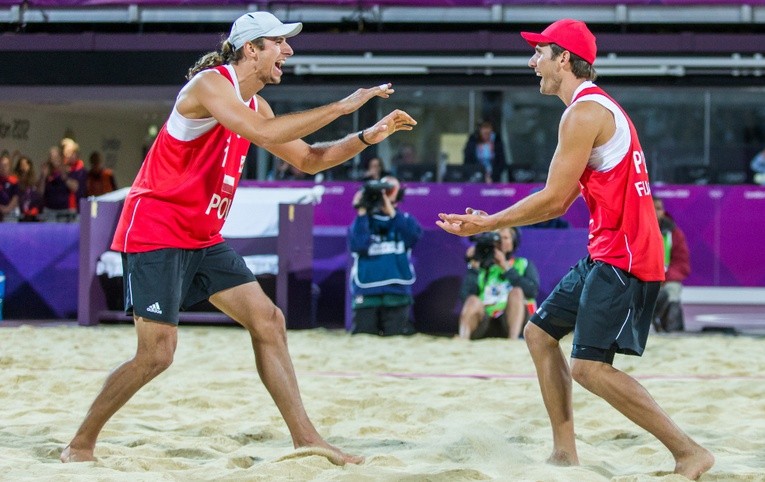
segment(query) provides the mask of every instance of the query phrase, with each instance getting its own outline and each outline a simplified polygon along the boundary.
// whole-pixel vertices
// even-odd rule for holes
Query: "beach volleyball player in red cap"
[[[567,273],[533,316],[523,332],[536,368],[542,395],[553,428],[553,450],[548,462],[560,465],[575,465],[579,463],[575,442],[572,402],[572,378],[588,390],[604,399],[628,418],[655,436],[671,451],[676,463],[674,471],[694,480],[713,466],[714,457],[679,428],[636,380],[612,366],[615,353],[640,356],[644,350],[660,285],[664,278],[662,241],[656,222],[645,158],[634,126],[622,108],[592,81],[597,77],[593,66],[597,52],[595,37],[582,21],[565,19],[554,22],[540,33],[522,32],[522,37],[536,50],[528,64],[540,79],[541,94],[558,96],[567,106],[560,121],[558,144],[551,162],[545,188],[492,215],[469,207],[464,214],[440,214],[437,224],[448,232],[463,236],[514,226],[533,224],[563,215],[581,192],[590,212],[588,254]],[[572,331],[573,339],[570,368],[558,341]]]

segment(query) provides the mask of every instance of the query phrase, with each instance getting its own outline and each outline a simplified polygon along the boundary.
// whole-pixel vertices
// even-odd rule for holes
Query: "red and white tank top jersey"
[[[111,249],[123,252],[143,252],[165,248],[198,249],[216,244],[224,240],[220,234],[241,176],[250,142],[224,127],[213,118],[197,119],[185,119],[174,107],[170,117],[158,134],[127,196],[118,224]],[[235,72],[230,66],[219,66],[197,75],[223,75],[231,82],[241,98]],[[257,112],[256,97],[244,103]]]
[[[593,149],[587,166],[579,181],[581,191],[590,213],[588,250],[592,260],[600,260],[629,272],[643,281],[664,281],[663,246],[653,203],[645,158],[634,126],[625,112],[614,100],[592,82],[585,82],[575,91],[573,101],[569,108],[578,102],[589,101],[597,102],[612,112],[616,125],[616,133],[608,142]]]

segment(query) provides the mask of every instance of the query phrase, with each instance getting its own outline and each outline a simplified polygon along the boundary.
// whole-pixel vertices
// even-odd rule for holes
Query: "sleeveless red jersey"
[[[250,142],[211,119],[213,127],[199,136],[190,140],[179,140],[168,132],[169,119],[158,134],[126,198],[113,241],[111,249],[123,252],[143,252],[166,248],[200,249],[222,242],[221,230],[227,215],[243,169]],[[236,82],[226,65],[214,68],[230,81],[238,91]],[[247,103],[253,110],[257,109],[254,98]]]
[[[601,172],[587,166],[579,181],[581,191],[590,213],[588,250],[592,260],[600,260],[629,272],[643,281],[664,281],[663,246],[653,203],[645,159],[634,125],[622,108],[600,88],[593,84],[574,95],[574,101],[586,95],[600,95],[613,102],[625,117],[629,127],[630,145],[626,154],[614,167]]]

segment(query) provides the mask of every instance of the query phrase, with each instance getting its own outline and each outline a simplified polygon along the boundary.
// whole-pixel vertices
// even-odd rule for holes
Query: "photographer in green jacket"
[[[520,231],[513,227],[491,232],[482,233],[474,237],[475,245],[470,247],[467,252],[468,272],[463,280],[461,292],[463,301],[459,324],[459,337],[463,339],[477,339],[489,337],[498,337],[518,339],[526,322],[536,309],[536,299],[539,289],[539,275],[536,266],[529,259],[513,255],[520,245]]]

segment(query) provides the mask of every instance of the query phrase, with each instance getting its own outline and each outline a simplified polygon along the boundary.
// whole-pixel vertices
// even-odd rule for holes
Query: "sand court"
[[[525,343],[494,339],[471,342],[421,335],[405,338],[352,337],[343,332],[322,330],[289,331],[289,344],[307,410],[322,436],[345,451],[367,457],[364,465],[337,467],[313,451],[294,450],[284,422],[257,375],[248,334],[238,327],[181,326],[174,365],[141,391],[106,424],[96,448],[96,463],[60,464],[58,456],[75,431],[110,370],[133,354],[136,339],[131,325],[103,325],[95,328],[22,326],[1,328],[0,369],[0,480],[125,480],[226,480],[454,481],[473,480],[541,481],[617,481],[686,480],[670,473],[674,465],[671,454],[657,441],[598,398],[574,384],[574,408],[581,467],[559,468],[544,463],[552,447],[550,427]],[[701,481],[765,481],[765,340],[758,337],[714,335],[651,335],[644,358],[617,356],[614,366],[636,376],[683,429],[714,453],[718,462]],[[565,338],[564,351],[570,351],[570,338]]]

